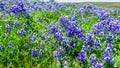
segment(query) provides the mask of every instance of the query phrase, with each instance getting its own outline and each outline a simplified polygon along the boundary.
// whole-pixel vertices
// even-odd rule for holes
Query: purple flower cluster
[[[0,2],[0,11],[3,11],[4,9],[4,3]]]
[[[40,2],[35,2],[35,1],[31,3],[29,2],[25,3],[27,2],[24,3],[28,4],[27,7],[28,12],[37,11],[47,11],[58,12],[61,8],[63,5],[59,3],[55,2],[52,3],[48,2],[42,2],[44,1]]]
[[[94,41],[93,38],[95,37],[93,35],[89,33],[89,34],[86,35],[86,46],[92,46],[92,45]]]
[[[112,43],[114,41],[114,37],[115,36],[111,35],[109,36],[108,36],[106,41],[108,42],[106,43]]]
[[[104,66],[102,62],[103,61],[98,61],[95,66],[95,68],[104,68]]]
[[[32,57],[36,57],[37,53],[37,49],[35,48],[33,48],[32,51]]]
[[[23,29],[20,30],[16,33],[22,36],[24,36],[26,33],[27,32]]]
[[[40,44],[40,48],[41,47],[45,45],[45,41],[43,39]]]
[[[53,23],[49,26],[50,30],[49,33],[52,34],[54,34],[54,37],[58,39],[59,41],[63,41],[64,37],[63,33],[62,32],[61,27],[57,24]]]
[[[34,33],[34,34],[29,37],[32,41],[38,40],[37,39],[37,34]]]
[[[89,59],[90,61],[90,65],[91,67],[95,67],[96,63],[97,63],[96,56],[94,55],[90,55]]]
[[[43,32],[42,34],[41,32],[40,37],[42,40],[45,40],[45,36]]]
[[[7,21],[6,24],[10,26],[12,25],[12,21]]]
[[[43,55],[44,53],[45,52],[41,49],[39,52],[40,55]]]
[[[42,22],[42,18],[38,18],[38,22]]]
[[[103,56],[105,61],[107,62],[114,63],[114,59],[111,54],[112,52],[113,47],[112,43],[114,40],[114,36],[110,35],[108,36],[106,42],[107,40],[106,49],[104,49],[104,56]]]
[[[114,61],[114,59],[111,55],[112,49],[109,47],[107,47],[104,51],[104,56],[103,56],[105,61],[107,62],[111,62],[112,64]]]
[[[14,21],[14,26],[12,27],[17,28],[18,28],[19,25],[17,21],[15,23]]]
[[[49,26],[51,31],[49,32],[52,34],[54,34],[58,32],[59,31],[58,27],[59,28],[57,24],[54,23]]]
[[[116,35],[120,35],[120,24],[115,21],[111,21],[107,20],[108,21],[103,21],[99,22],[93,26],[92,32],[95,34],[98,34],[98,36],[101,32],[105,34],[109,34],[110,33]]]
[[[100,40],[95,40],[94,45],[94,46],[97,50],[100,46]]]
[[[28,25],[24,24],[22,25],[22,29],[24,29],[28,27],[26,26]]]
[[[79,61],[86,61],[86,55],[87,53],[83,50],[78,53],[78,57],[77,57]]]
[[[118,16],[117,21],[118,22],[120,22],[120,16]]]
[[[54,58],[59,58],[61,54],[59,53],[61,52],[55,51],[53,53]]]
[[[13,49],[15,49],[13,45],[14,44],[8,44],[8,48],[15,50]]]
[[[11,31],[11,29],[12,21],[7,21],[6,24],[6,32],[8,35]]]
[[[76,16],[77,11],[73,11],[73,14],[71,15],[73,15],[71,19],[71,21],[75,21],[77,18],[77,14]]]
[[[8,24],[6,27],[6,33],[9,34],[11,30],[11,28]]]
[[[66,58],[67,57],[63,57],[60,62],[62,66],[65,62]]]
[[[92,56],[91,54],[89,58],[90,62],[90,67],[93,68],[104,68],[103,61],[101,58],[98,62],[96,56],[92,54]]]
[[[60,24],[61,23],[65,30],[67,30],[67,35],[68,37],[72,37],[76,34],[79,38],[83,38],[84,37],[84,33],[82,29],[78,27],[76,22],[75,21],[71,21],[70,17],[66,16],[61,16],[59,19]]]
[[[37,57],[37,56],[38,52],[37,54],[38,50],[39,49],[33,48],[32,47],[31,55],[32,53],[32,57]],[[39,55],[42,56],[44,54],[44,50],[40,49],[39,51]]]
[[[23,3],[21,2],[20,2],[16,5],[11,6],[10,11],[15,14],[22,13],[26,13],[26,8],[25,8]]]

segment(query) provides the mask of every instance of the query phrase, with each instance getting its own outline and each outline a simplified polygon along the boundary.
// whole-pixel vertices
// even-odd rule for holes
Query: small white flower
[[[3,26],[0,26],[0,30],[2,27]]]

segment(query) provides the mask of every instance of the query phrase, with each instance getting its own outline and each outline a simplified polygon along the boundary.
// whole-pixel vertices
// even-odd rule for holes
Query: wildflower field
[[[93,4],[87,3],[89,4],[68,3],[46,2],[40,1],[34,0],[36,1],[22,0],[21,1],[15,0],[0,0],[0,68],[120,68],[120,9],[118,8],[111,8],[99,7]]]

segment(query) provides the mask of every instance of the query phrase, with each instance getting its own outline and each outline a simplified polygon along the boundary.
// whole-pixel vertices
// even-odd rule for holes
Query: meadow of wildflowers
[[[0,68],[120,68],[120,9],[113,9],[101,7],[96,6],[92,4],[88,4],[84,5],[72,3],[66,3],[48,2],[38,1],[20,0],[22,1],[14,0],[0,0]]]

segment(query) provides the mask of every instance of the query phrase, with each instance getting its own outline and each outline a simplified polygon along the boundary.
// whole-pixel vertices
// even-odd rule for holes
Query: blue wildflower
[[[15,14],[19,13],[20,11],[19,7],[17,5],[13,5],[10,9],[12,13],[13,12]]]
[[[40,48],[41,47],[45,45],[45,41],[43,39],[40,44]]]
[[[91,50],[90,46],[87,46],[84,48],[86,51],[90,51]]]
[[[30,39],[34,41],[37,40],[37,34],[34,33],[34,34],[30,36]]]
[[[81,17],[84,22],[84,9],[82,7],[79,11]]]
[[[18,2],[18,7],[19,5],[21,9],[22,7],[23,9],[24,5],[22,2]]]
[[[32,30],[30,30],[29,29],[28,34],[31,34],[32,32]]]
[[[65,63],[66,57],[63,57],[60,61],[61,65],[63,65]]]
[[[83,50],[78,53],[78,57],[77,57],[79,61],[85,61],[86,59],[86,52]]]
[[[43,55],[44,53],[43,49],[42,51],[41,49],[39,52],[39,55]]]
[[[37,49],[36,48],[32,48],[32,57],[36,57],[37,55]]]
[[[96,58],[96,56],[94,55],[90,55],[89,59],[90,61],[90,65],[91,67],[95,67],[96,63],[97,63]]]
[[[59,22],[63,25],[63,27],[67,26],[70,20],[68,16],[62,16],[59,18]]]
[[[21,30],[16,33],[23,36],[27,33],[26,32],[24,29],[21,29]]]
[[[3,11],[4,9],[5,4],[4,3],[0,3],[0,11]]]
[[[89,34],[86,35],[86,46],[91,46],[94,41],[93,38],[94,36],[93,35],[89,33]]]
[[[18,22],[14,22],[14,28],[17,28],[19,26]]]
[[[71,19],[71,21],[75,21],[76,20],[76,16],[73,16]]]
[[[96,48],[99,48],[100,46],[100,40],[96,40],[94,44],[95,49]]]
[[[70,37],[74,36],[74,32],[72,31],[68,31],[67,36]]]
[[[31,44],[31,42],[27,41],[26,44],[27,45]]]
[[[14,48],[13,44],[8,44],[8,48],[14,49]]]
[[[111,35],[107,37],[107,41],[108,43],[112,43],[114,41],[114,37],[115,36]]]
[[[111,55],[112,50],[108,47],[104,50],[104,56],[103,56],[105,61],[108,62],[112,62],[113,64],[114,60],[114,59]]]
[[[65,51],[65,48],[59,47],[59,52],[61,53]]]
[[[54,51],[53,54],[54,58],[59,58],[60,57],[60,53],[58,51]]]
[[[114,58],[111,56],[105,56],[104,59],[106,62],[112,62],[113,63],[114,62]]]
[[[113,48],[113,45],[111,43],[107,43],[106,46],[106,47]]]
[[[64,40],[63,39],[63,35],[60,31],[55,33],[55,38],[56,38],[60,41]]]
[[[27,27],[27,25],[25,23],[23,26],[22,24],[22,29],[28,28]]]
[[[72,42],[70,44],[70,48],[72,49],[76,47],[76,44]]]
[[[84,7],[87,9],[92,10],[94,8],[92,4],[88,4]]]
[[[38,22],[42,22],[42,18],[38,18]]]
[[[43,40],[45,40],[45,35],[42,33],[41,32],[40,38]]]
[[[58,28],[56,24],[53,24],[50,28],[51,32],[49,33],[55,34],[58,30]]]
[[[22,3],[18,3],[18,5],[15,5],[11,6],[10,11],[11,9],[11,12],[15,14],[22,13],[26,13],[26,9]]]
[[[117,19],[118,21],[119,23],[120,21],[120,17],[119,15]]]
[[[12,25],[12,21],[7,21],[7,25],[10,25],[8,26]]]
[[[94,25],[92,31],[94,34],[98,34],[98,35],[102,32],[105,34],[103,35],[109,34],[109,32],[116,35],[120,35],[120,24],[117,23],[112,21],[107,20],[107,21],[98,22],[98,23]],[[111,40],[112,41],[108,40],[109,42],[113,42],[112,38]],[[112,37],[112,36],[111,35],[111,37]]]
[[[11,29],[12,28],[8,25],[7,24],[6,31],[7,34],[10,33]]]
[[[95,66],[95,68],[104,68],[104,67],[103,63],[97,63]]]
[[[77,17],[76,14],[77,11],[73,11],[72,15],[73,15],[71,19],[71,21],[75,21]]]
[[[84,33],[82,29],[78,28],[75,33],[78,35],[78,38],[84,38]]]
[[[108,19],[110,15],[108,14],[110,13],[105,12],[101,15],[100,19],[103,20]]]
[[[109,22],[114,21],[114,16],[109,16],[108,21]]]

